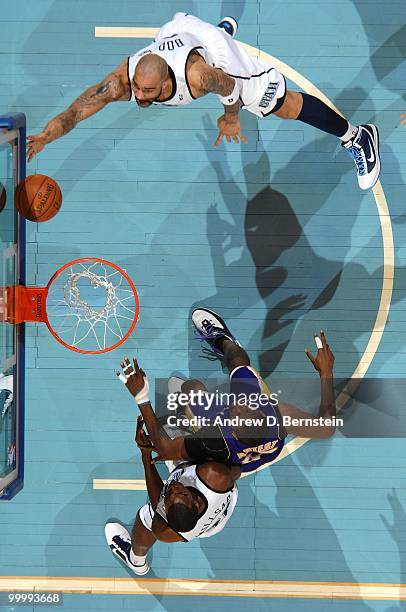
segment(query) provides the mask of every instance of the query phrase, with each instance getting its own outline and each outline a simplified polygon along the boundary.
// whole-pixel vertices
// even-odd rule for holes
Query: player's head
[[[269,438],[269,428],[267,425],[266,415],[262,411],[258,409],[253,410],[246,405],[232,405],[229,409],[230,417],[233,418],[238,417],[238,424],[233,427],[233,432],[236,438],[247,447],[255,447],[259,445]],[[249,422],[254,419],[261,422],[255,425]]]
[[[132,82],[132,87],[137,104],[142,107],[146,107],[151,105],[156,100],[160,97],[165,80],[168,78],[168,66],[164,59],[157,55],[149,53],[141,57],[137,65]]]
[[[195,526],[199,517],[199,500],[197,495],[194,490],[176,481],[172,481],[166,489],[164,502],[165,506],[167,523],[175,532],[187,532],[192,530]]]

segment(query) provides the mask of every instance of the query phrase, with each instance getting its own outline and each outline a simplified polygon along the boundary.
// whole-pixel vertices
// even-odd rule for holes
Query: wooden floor
[[[149,40],[94,38],[94,26],[158,26],[182,9],[214,23],[226,13],[240,18],[239,39],[278,58],[319,88],[353,124],[373,122],[381,129],[382,187],[392,218],[380,211],[373,193],[359,191],[353,166],[336,139],[298,122],[284,122],[274,117],[261,121],[245,112],[242,122],[250,144],[213,147],[220,108],[212,97],[182,109],[138,109],[126,103],[114,104],[44,150],[27,170],[52,175],[63,189],[64,205],[56,219],[40,225],[28,223],[28,283],[43,285],[59,265],[79,256],[102,256],[125,268],[137,286],[141,302],[140,322],[124,348],[102,356],[79,356],[58,345],[43,327],[27,328],[26,475],[24,491],[0,508],[0,572],[2,576],[129,577],[105,544],[103,526],[112,517],[130,525],[147,494],[143,491],[93,490],[93,479],[143,479],[143,470],[133,442],[135,408],[113,375],[123,353],[135,355],[152,381],[178,371],[192,377],[222,377],[219,363],[205,360],[190,328],[190,310],[204,304],[224,316],[264,376],[302,379],[313,375],[303,350],[322,326],[336,356],[336,376],[351,377],[360,363],[371,363],[364,376],[381,379],[406,377],[406,266],[405,191],[406,129],[400,126],[406,91],[404,3],[396,0],[254,1],[56,0],[0,0],[2,31],[0,39],[0,112],[25,111],[29,134],[37,132],[81,92]],[[218,612],[231,603],[235,609],[322,611],[328,609],[363,612],[404,609],[401,602],[372,600],[238,597],[238,584],[243,580],[397,584],[405,581],[406,543],[406,453],[403,439],[350,438],[339,434],[332,441],[311,441],[273,467],[241,481],[239,503],[227,528],[214,538],[177,545],[157,544],[152,555],[153,577],[233,581],[236,597],[145,595],[65,595],[65,609],[208,610]],[[391,287],[390,266],[383,267],[392,253],[395,259],[395,278],[389,320],[375,350],[365,353],[379,310],[386,279]],[[382,237],[382,224],[394,231],[394,252]],[[391,409],[383,397],[380,409]]]

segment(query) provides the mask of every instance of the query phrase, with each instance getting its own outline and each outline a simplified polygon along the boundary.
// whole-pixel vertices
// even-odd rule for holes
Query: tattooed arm
[[[90,87],[84,92],[64,111],[49,121],[42,132],[36,135],[27,137],[27,157],[29,161],[49,143],[63,136],[71,130],[81,121],[93,115],[102,109],[110,102],[122,100],[128,100],[130,96],[130,88],[127,77],[127,60],[125,60],[117,69],[108,75],[98,84]]]
[[[215,68],[206,63],[201,56],[196,54],[189,59],[188,80],[195,97],[200,97],[209,93],[214,93],[223,96],[227,96],[232,93],[236,83],[235,79],[224,72],[220,68]]]
[[[219,118],[217,123],[219,130],[218,136],[214,144],[217,146],[221,143],[224,136],[229,143],[233,139],[235,143],[244,142],[248,142],[246,138],[241,131],[239,112],[241,106],[236,79],[230,76],[218,68],[211,67],[202,58],[193,63],[188,74],[189,82],[197,97],[202,96],[208,93],[214,93],[224,98],[224,114]]]

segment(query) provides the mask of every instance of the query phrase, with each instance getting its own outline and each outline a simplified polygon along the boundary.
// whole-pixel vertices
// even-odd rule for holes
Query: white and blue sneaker
[[[141,565],[137,565],[132,562],[130,557],[131,545],[131,538],[129,532],[121,524],[109,522],[105,526],[105,536],[108,544],[113,554],[129,567],[134,573],[140,576],[147,574],[150,570],[150,566],[147,560]]]
[[[217,27],[225,30],[228,34],[234,38],[235,35],[238,29],[238,22],[232,17],[228,16],[223,18],[222,19],[217,26]]]
[[[366,190],[372,188],[376,183],[379,177],[381,165],[380,166],[379,143],[379,135],[377,127],[371,124],[367,124],[358,126],[357,134],[350,140],[342,145],[353,159],[357,169],[358,182],[359,186],[362,190]]]
[[[199,336],[200,340],[206,341],[214,352],[220,357],[224,357],[224,354],[220,347],[221,343],[217,342],[222,339],[227,339],[241,347],[241,345],[230,331],[224,320],[217,314],[209,309],[201,308],[197,308],[192,313],[192,322]]]

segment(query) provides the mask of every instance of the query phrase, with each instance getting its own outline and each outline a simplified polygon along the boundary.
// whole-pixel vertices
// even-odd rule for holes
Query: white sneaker
[[[141,576],[147,574],[151,568],[146,558],[144,565],[136,565],[130,560],[131,542],[131,538],[129,532],[121,524],[109,522],[105,526],[105,536],[108,544],[113,554],[129,567],[135,574]]]
[[[376,183],[379,177],[381,165],[380,166],[379,143],[379,135],[377,126],[370,124],[360,125],[354,138],[342,145],[353,159],[356,167],[359,186],[362,190],[366,190],[372,188]]]
[[[223,19],[217,25],[217,27],[225,30],[230,36],[234,37],[238,29],[238,24],[237,20],[232,17],[228,16],[228,17],[221,18]]]
[[[169,393],[180,393],[182,385],[185,381],[185,380],[180,378],[180,377],[173,376],[169,378],[168,383],[168,389]]]
[[[205,308],[197,308],[192,313],[192,322],[197,331],[199,338],[207,342],[215,353],[221,357],[225,357],[222,350],[218,348],[217,341],[222,338],[227,339],[241,347],[241,345],[229,329],[225,321],[217,314],[215,312]]]

